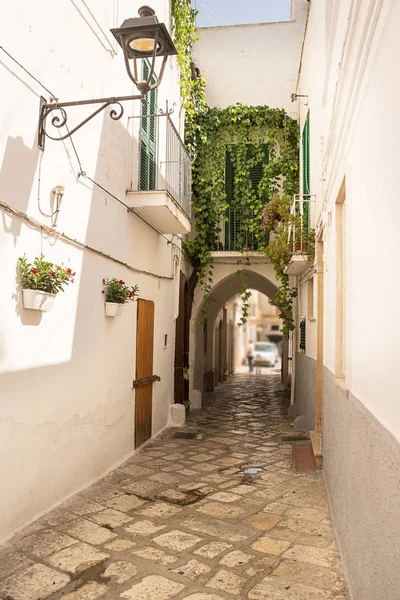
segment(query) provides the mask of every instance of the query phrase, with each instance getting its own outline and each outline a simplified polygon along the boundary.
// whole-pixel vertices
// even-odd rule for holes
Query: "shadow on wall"
[[[133,395],[131,384],[134,372],[136,305],[128,306],[120,319],[105,319],[102,277],[127,277],[125,268],[94,254],[82,251],[62,240],[48,240],[53,244],[66,246],[73,267],[78,271],[79,286],[76,301],[76,314],[71,316],[70,287],[57,298],[57,310],[45,315],[41,327],[25,329],[20,336],[26,362],[43,363],[38,367],[1,374],[0,436],[1,444],[3,492],[0,497],[0,539],[102,473],[133,449]],[[117,244],[129,230],[132,238],[132,215],[98,188],[93,188],[85,242],[130,262],[129,248],[124,250]],[[26,213],[40,150],[27,148],[19,137],[9,139],[0,177],[2,196],[18,209]],[[131,138],[122,125],[111,120],[106,113],[104,119],[94,178],[118,196],[123,195],[126,176],[125,163]],[[3,218],[5,236],[10,235],[22,254],[25,249],[18,239],[24,224],[19,219]],[[17,306],[23,325],[38,325],[42,317],[32,316],[30,311],[22,308],[19,299]],[[116,173],[107,173],[107,156],[112,152],[119,152]],[[127,330],[132,332],[130,347],[120,346]],[[110,143],[110,129],[118,147]],[[53,362],[60,356],[58,364],[45,365],[46,361]],[[119,182],[121,189],[116,189],[114,181]],[[63,230],[61,212],[59,230]],[[45,152],[52,152],[50,142]],[[15,164],[19,169],[16,177]]]
[[[0,198],[5,202],[11,205],[22,212],[27,212],[27,210],[40,154],[40,150],[37,146],[37,132],[33,141],[32,149],[25,145],[22,137],[9,137],[6,145],[2,167],[0,173]],[[17,239],[20,234],[22,225],[22,221],[18,219],[10,219],[2,210],[2,220],[5,233],[10,233],[13,237],[14,246],[17,246]]]

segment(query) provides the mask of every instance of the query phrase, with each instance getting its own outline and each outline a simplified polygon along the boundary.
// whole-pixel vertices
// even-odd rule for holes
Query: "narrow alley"
[[[240,374],[223,383],[214,393],[206,395],[203,410],[191,412],[185,429],[168,429],[102,480],[72,497],[13,538],[0,552],[0,597],[5,600],[59,600],[94,600],[101,597],[134,600],[224,600],[243,598],[254,600],[343,600],[347,597],[320,472],[302,467],[300,451],[307,453],[307,442],[285,440],[294,435],[287,416],[287,397],[278,375],[251,376]]]

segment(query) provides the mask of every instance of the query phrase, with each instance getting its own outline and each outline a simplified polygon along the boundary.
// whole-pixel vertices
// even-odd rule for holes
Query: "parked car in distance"
[[[272,348],[273,346],[273,350],[275,354],[275,364],[277,364],[279,360],[280,356],[280,351],[278,345],[272,342],[271,343]]]
[[[268,342],[256,342],[254,345],[255,365],[272,367],[278,362],[279,354],[278,349],[276,345]]]

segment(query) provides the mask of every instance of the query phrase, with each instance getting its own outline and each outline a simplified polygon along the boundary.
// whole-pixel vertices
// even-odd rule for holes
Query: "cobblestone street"
[[[97,484],[76,495],[25,530],[0,550],[0,597],[9,600],[37,600],[45,598],[75,600],[117,599],[138,600],[229,600],[241,598],[252,600],[343,600],[347,598],[321,477],[318,471],[299,473],[294,469],[293,444],[280,438],[293,433],[286,412],[286,397],[277,375],[263,376],[237,375],[207,398],[203,410],[191,413],[185,430],[170,429]],[[190,432],[195,438],[173,437]]]

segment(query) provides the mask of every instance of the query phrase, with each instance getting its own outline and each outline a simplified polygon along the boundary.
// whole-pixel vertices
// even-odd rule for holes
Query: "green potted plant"
[[[261,214],[263,223],[264,230],[268,232],[274,232],[281,221],[288,221],[290,216],[290,198],[287,196],[281,196],[275,195],[267,203],[264,207]]]
[[[23,306],[28,309],[39,310],[45,312],[51,310],[57,293],[64,291],[64,287],[74,282],[75,273],[70,268],[63,265],[58,265],[45,260],[44,256],[37,257],[30,263],[25,255],[18,259],[18,269],[22,287]]]
[[[138,285],[132,286],[127,286],[123,280],[118,280],[116,277],[111,279],[103,279],[104,290],[102,292],[105,296],[105,312],[106,316],[116,317],[122,315],[124,304],[129,302],[134,301],[139,291]]]

